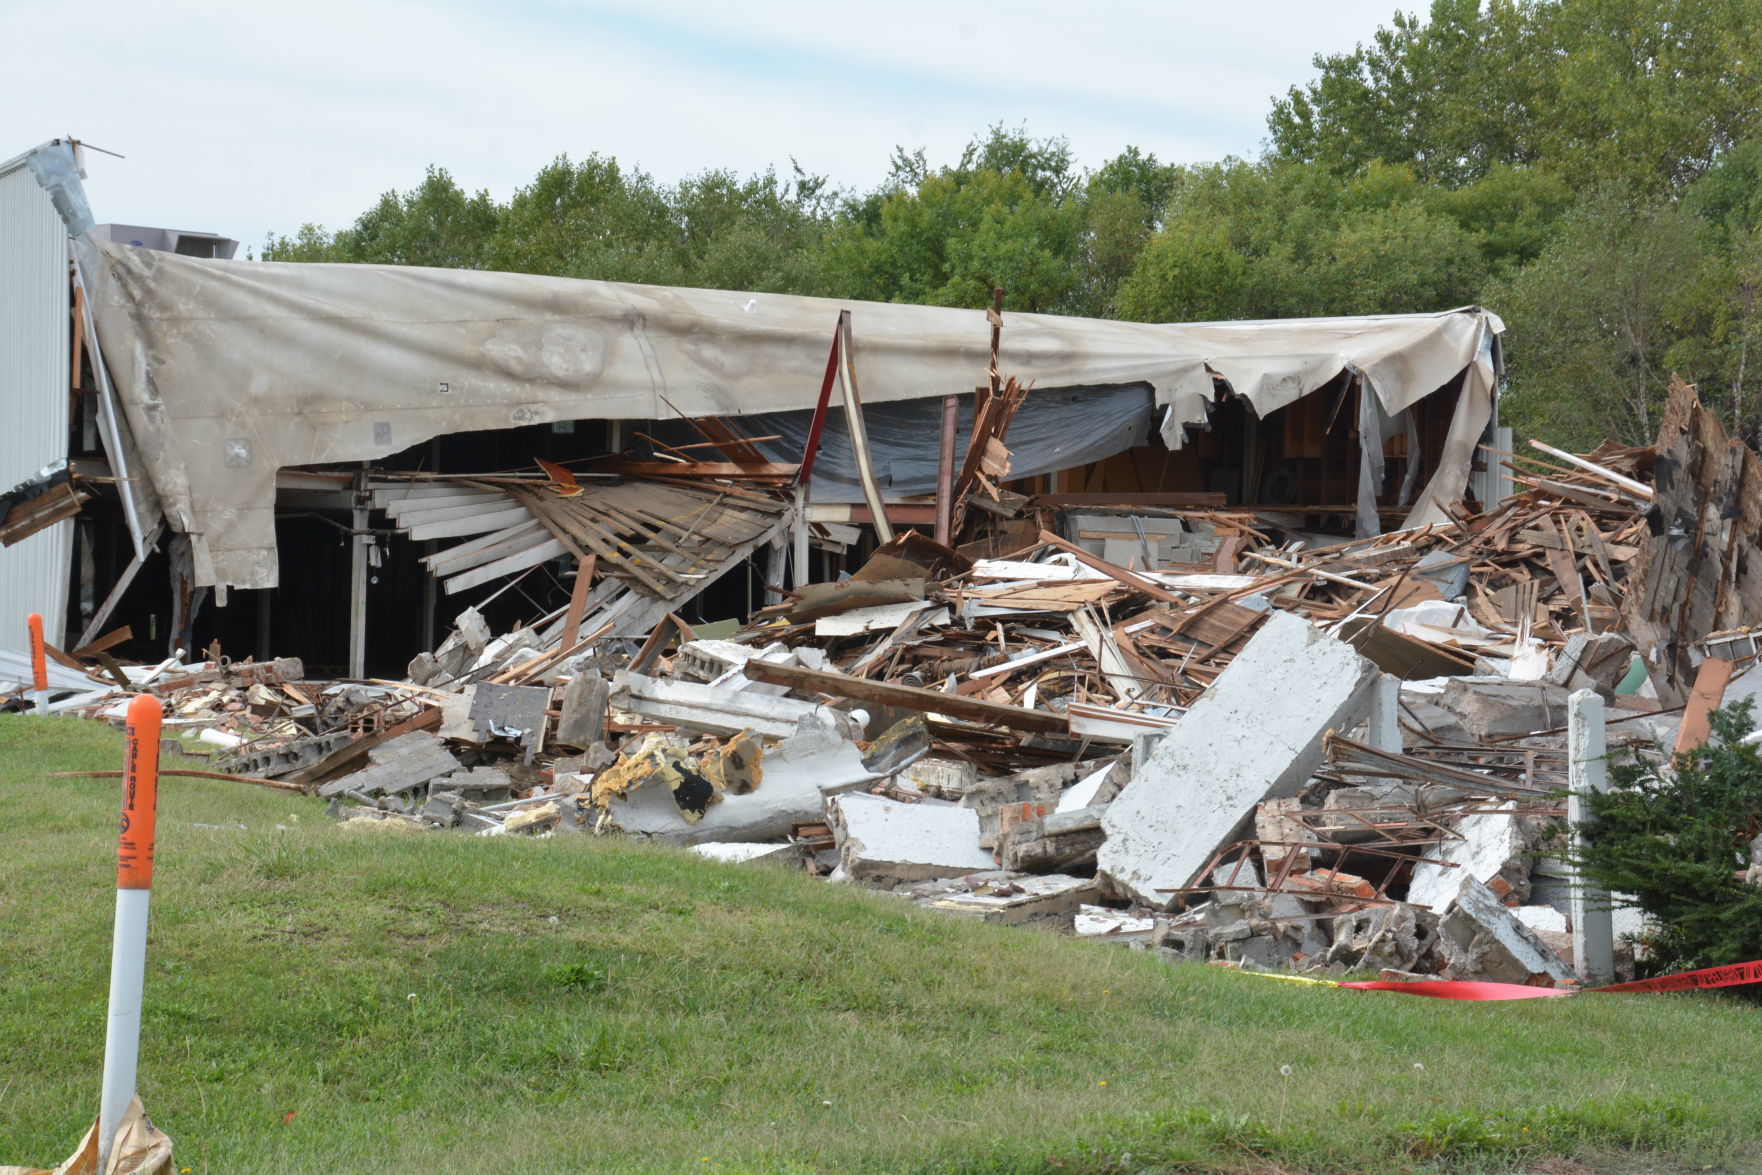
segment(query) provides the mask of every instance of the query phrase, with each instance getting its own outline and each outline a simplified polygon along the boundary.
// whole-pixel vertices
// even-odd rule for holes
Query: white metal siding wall
[[[66,227],[27,167],[0,165],[0,491],[8,490],[67,454],[71,330]],[[19,543],[0,549],[0,648],[22,649],[25,644],[25,617],[34,610],[44,615],[46,639],[55,644],[67,640],[65,611],[74,523],[66,520]]]

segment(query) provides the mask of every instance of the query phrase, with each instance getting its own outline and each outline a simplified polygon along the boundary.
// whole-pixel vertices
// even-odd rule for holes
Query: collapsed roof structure
[[[853,311],[853,359],[867,404],[969,393],[988,365],[984,311],[635,285],[519,274],[377,266],[205,261],[100,242],[80,249],[101,348],[144,465],[173,528],[194,538],[198,585],[275,586],[274,476],[282,467],[383,458],[439,435],[581,419],[630,420],[742,415],[814,408],[831,330],[842,309]],[[1360,439],[1379,456],[1385,424],[1453,380],[1463,377],[1446,450],[1408,523],[1432,521],[1463,491],[1472,451],[1491,417],[1499,319],[1483,310],[1467,308],[1438,314],[1270,322],[1147,324],[1012,313],[1000,347],[999,365],[1037,389],[1145,384],[1152,390],[1164,444],[1178,450],[1224,388],[1242,398],[1262,419],[1350,372],[1365,384]]]
[[[793,532],[797,583],[804,582],[809,519],[857,522],[924,517],[911,498],[936,490],[937,457],[925,434],[948,397],[961,397],[958,446],[972,445],[974,386],[1007,371],[1026,389],[1003,470],[1017,489],[1116,488],[1098,473],[1110,457],[1162,453],[1161,469],[1124,482],[1141,503],[1169,489],[1211,494],[1188,504],[1331,503],[1331,521],[1364,535],[1443,519],[1445,505],[1465,497],[1477,447],[1495,419],[1501,320],[1475,306],[1431,314],[1256,322],[1149,324],[1011,313],[1004,331],[996,312],[414,267],[267,263],[194,256],[122,242],[94,231],[73,142],[54,141],[20,157],[67,226],[76,293],[75,384],[90,395],[72,429],[101,442],[102,461],[75,462],[82,493],[113,494],[134,558],[87,560],[62,641],[88,642],[140,565],[169,531],[174,596],[166,648],[195,643],[191,615],[204,591],[284,587],[290,565],[278,552],[278,522],[297,504],[380,510],[399,495],[342,477],[315,481],[287,471],[378,468],[467,473],[493,467],[480,452],[447,470],[425,441],[601,422],[603,444],[584,438],[564,461],[631,448],[622,421],[665,435],[666,421],[749,418],[763,430],[741,453],[795,471],[788,516],[762,542]],[[545,519],[518,514],[521,522],[478,543],[504,557],[447,580],[449,591],[589,549]],[[827,419],[828,343],[846,323],[844,361],[871,427]],[[346,528],[359,546],[397,532],[419,542],[483,532],[459,526],[375,530],[358,511]],[[366,591],[355,583],[348,624],[365,628]],[[731,564],[692,570],[700,590]],[[23,387],[0,392],[21,402],[50,392]],[[831,504],[860,501],[866,475],[869,505],[838,513]],[[756,548],[749,535],[726,549],[745,558]],[[664,460],[678,456],[640,432]],[[805,476],[823,445],[815,484]]]

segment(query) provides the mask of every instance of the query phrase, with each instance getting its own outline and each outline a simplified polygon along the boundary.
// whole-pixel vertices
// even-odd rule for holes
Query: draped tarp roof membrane
[[[853,358],[864,401],[874,403],[969,392],[987,376],[989,328],[983,311],[414,267],[203,260],[94,240],[89,234],[77,241],[103,351],[143,462],[173,527],[192,536],[197,583],[259,588],[278,582],[273,517],[276,471],[283,467],[382,458],[438,435],[578,419],[663,419],[676,414],[733,416],[813,406],[839,310],[853,311]],[[1395,415],[1468,370],[1445,458],[1417,511],[1460,495],[1472,449],[1490,414],[1498,317],[1472,306],[1433,315],[1157,325],[1009,312],[1002,334],[1000,369],[1040,388],[1144,383],[1153,389],[1167,443],[1180,446],[1185,426],[1203,422],[1217,375],[1264,417],[1349,370],[1363,376],[1386,415]]]

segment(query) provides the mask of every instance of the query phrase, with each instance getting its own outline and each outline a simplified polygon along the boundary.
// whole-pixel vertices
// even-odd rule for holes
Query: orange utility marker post
[[[33,685],[33,711],[38,716],[47,716],[48,688],[43,636],[43,622],[40,614],[31,613],[27,618]]]
[[[98,1133],[98,1172],[106,1170],[115,1135],[134,1096],[137,1071],[146,944],[156,822],[156,793],[163,709],[158,698],[141,694],[128,707],[124,781],[109,1008]]]

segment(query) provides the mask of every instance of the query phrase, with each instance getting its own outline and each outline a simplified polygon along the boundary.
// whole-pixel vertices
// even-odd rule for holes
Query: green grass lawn
[[[235,783],[163,780],[140,1089],[151,1116],[174,1140],[178,1167],[198,1173],[703,1171],[741,1172],[1516,1171],[1563,1154],[1604,1170],[1752,1170],[1762,1166],[1762,1024],[1757,1007],[1712,995],[1590,997],[1480,1005],[1282,983],[1201,966],[1171,968],[1139,953],[923,915],[888,899],[764,866],[718,866],[676,851],[576,836],[539,840],[339,830],[314,800]],[[0,716],[0,1163],[58,1163],[97,1113],[113,893],[118,782],[44,779],[46,771],[120,767],[121,735],[91,723]]]

